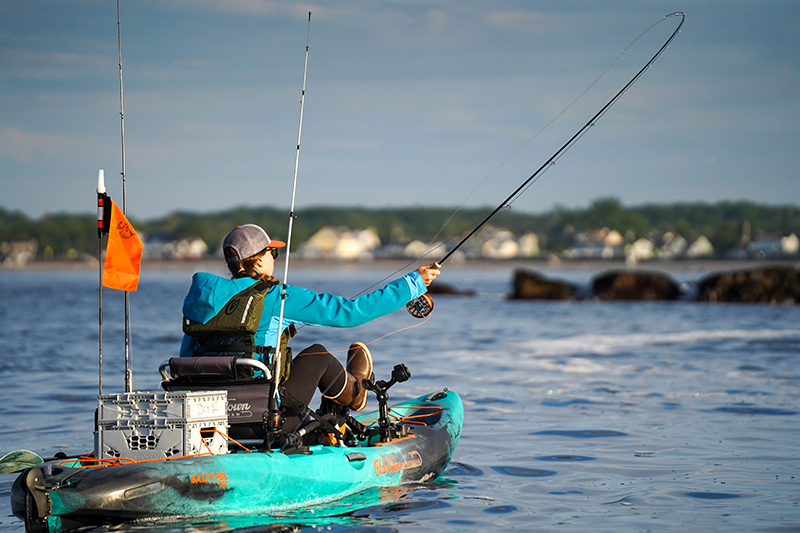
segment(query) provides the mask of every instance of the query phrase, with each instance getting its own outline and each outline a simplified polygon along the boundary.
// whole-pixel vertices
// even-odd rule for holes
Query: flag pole
[[[97,196],[97,226],[99,249],[98,257],[99,269],[99,385],[99,395],[103,395],[103,285],[102,281],[103,275],[103,235],[108,233],[108,218],[106,215],[108,198],[104,182],[104,170],[100,169],[98,173]]]

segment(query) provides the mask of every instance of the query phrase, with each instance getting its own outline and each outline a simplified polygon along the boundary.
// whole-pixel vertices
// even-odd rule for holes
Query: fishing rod
[[[510,208],[510,204],[522,193],[528,188],[551,166],[585,134],[621,97],[661,55],[680,31],[685,19],[685,12],[675,12],[663,17],[659,22],[675,16],[681,17],[680,23],[666,41],[646,64],[593,116],[565,143],[533,173],[479,223],[452,249],[440,260],[434,263],[438,268],[493,217],[503,208]],[[433,299],[426,293],[406,304],[407,309],[410,314],[418,318],[423,318],[430,314],[433,308]]]
[[[308,18],[303,79],[300,103],[300,114],[296,149],[296,153],[289,218],[284,271],[284,280],[282,285],[276,344],[274,357],[272,393],[269,404],[268,419],[268,426],[270,430],[277,431],[280,423],[280,412],[278,408],[278,389],[280,377],[280,372],[284,348],[281,345],[288,274],[293,223],[295,217],[295,203],[303,118],[309,50],[310,26],[312,12],[308,11]]]
[[[120,1],[116,1],[117,10],[118,40],[119,64],[120,94],[121,143],[121,169],[122,183],[123,213],[127,219],[126,175],[125,144],[124,115],[123,76],[121,44],[120,7]],[[133,392],[133,384],[131,358],[131,338],[130,315],[130,304],[129,293],[126,289],[124,292],[124,301],[125,315],[124,319],[125,365],[125,392]]]

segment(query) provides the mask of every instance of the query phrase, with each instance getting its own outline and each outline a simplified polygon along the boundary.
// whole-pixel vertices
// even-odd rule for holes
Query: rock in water
[[[612,271],[599,274],[592,282],[594,293],[596,298],[603,301],[622,300],[646,301],[657,300],[676,300],[681,294],[679,286],[672,278],[665,274],[657,272],[635,271]]]
[[[699,300],[709,302],[733,302],[796,304],[800,299],[800,271],[792,267],[778,267],[756,268],[750,270],[716,273],[709,275],[699,283]]]
[[[513,288],[513,293],[508,297],[511,299],[531,299],[554,300],[570,300],[575,298],[577,287],[569,283],[561,281],[547,279],[538,272],[528,270],[518,269],[514,271]]]
[[[475,290],[460,290],[451,285],[437,281],[433,281],[428,288],[428,294],[444,295],[467,296],[475,296]]]

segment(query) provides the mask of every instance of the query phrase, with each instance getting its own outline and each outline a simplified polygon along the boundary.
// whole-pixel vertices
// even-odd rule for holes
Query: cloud
[[[178,0],[165,5],[181,9],[213,11],[232,14],[239,14],[269,18],[274,17],[284,17],[288,16],[292,18],[307,17],[308,12],[323,13],[329,10],[316,5],[299,2],[284,2],[268,0]]]
[[[499,29],[508,30],[517,30],[534,31],[538,33],[547,32],[547,33],[561,31],[565,25],[559,21],[558,17],[544,14],[544,13],[533,11],[513,10],[515,11],[497,11],[489,13],[484,17],[489,26]]]
[[[87,53],[77,53],[65,51],[41,51],[25,48],[16,47],[3,49],[0,53],[0,70],[6,80],[53,81],[82,80],[88,72],[93,75],[99,70],[105,69],[110,65],[109,56],[91,52]]]
[[[62,136],[58,135],[33,133],[14,128],[0,128],[0,158],[15,161],[31,161],[35,156],[39,156],[47,151],[51,150],[54,146],[63,145],[66,139]]]

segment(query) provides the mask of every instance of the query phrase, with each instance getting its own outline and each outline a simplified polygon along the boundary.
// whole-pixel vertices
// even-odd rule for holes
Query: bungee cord
[[[574,99],[554,117],[525,141],[515,150],[511,153],[480,182],[465,198],[456,208],[437,233],[430,241],[429,248],[422,257],[425,257],[440,247],[442,245],[432,246],[443,232],[455,216],[463,207],[472,196],[495,174],[508,162],[564,114],[596,85],[635,43],[656,26],[666,20],[667,15],[653,24],[628,44],[608,66]],[[452,237],[443,243],[444,245],[455,237]]]

